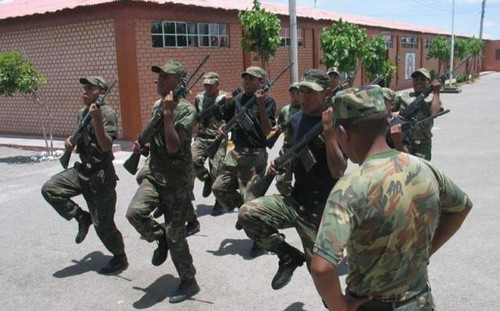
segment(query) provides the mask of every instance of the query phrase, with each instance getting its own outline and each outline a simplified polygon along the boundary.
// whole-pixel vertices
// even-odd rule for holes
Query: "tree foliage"
[[[386,66],[387,52],[388,48],[382,35],[377,35],[367,41],[362,61],[365,71],[365,75],[370,81],[379,76],[384,76],[384,80],[386,78],[384,70],[390,68]]]
[[[256,56],[261,62],[264,69],[275,54],[280,42],[280,36],[281,26],[279,18],[276,15],[261,8],[259,0],[254,0],[253,6],[252,10],[239,11],[239,15],[240,22],[244,31],[244,35],[241,41],[242,48],[247,51],[255,53]]]
[[[365,44],[367,40],[367,35],[366,30],[340,19],[333,24],[330,29],[324,28],[320,35],[320,42],[323,55],[323,59],[320,61],[327,67],[337,67],[338,70],[342,72],[353,72],[356,70],[358,61],[362,59],[365,52]]]
[[[47,82],[46,78],[40,73],[32,62],[24,57],[20,51],[8,51],[0,55],[0,95],[11,96],[16,93],[20,93],[24,95],[33,95],[40,91],[41,86]]]
[[[438,71],[441,72],[441,65],[443,64],[447,65],[450,60],[451,48],[451,44],[448,39],[444,36],[437,36],[430,41],[429,51],[427,55],[427,59],[438,59]]]

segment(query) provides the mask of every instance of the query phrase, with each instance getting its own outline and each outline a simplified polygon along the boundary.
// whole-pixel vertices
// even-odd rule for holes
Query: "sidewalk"
[[[0,134],[0,146],[32,150],[41,151],[45,151],[47,148],[45,141],[43,137],[32,136],[10,135]],[[116,140],[113,145],[113,152],[124,151],[132,151],[132,142],[124,140]],[[64,140],[62,139],[58,138],[53,140],[53,144],[54,150],[64,150]],[[50,145],[50,141],[46,142]]]

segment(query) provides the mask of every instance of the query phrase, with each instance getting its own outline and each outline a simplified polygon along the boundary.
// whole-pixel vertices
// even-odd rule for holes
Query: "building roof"
[[[39,14],[46,14],[56,12],[65,9],[73,9],[83,6],[89,6],[112,2],[117,0],[4,0],[0,5],[0,20],[9,18],[13,18]],[[414,25],[374,18],[358,16],[354,15],[323,10],[304,8],[299,7],[296,11],[297,17],[306,18],[317,20],[335,21],[341,18],[346,21],[358,25],[400,30],[404,31],[437,34],[449,34],[448,32],[433,28]],[[251,9],[253,4],[253,0],[147,0],[134,0],[136,1],[149,2],[161,4],[166,3],[174,3],[194,6],[227,10],[240,10]],[[267,10],[276,14],[287,16],[289,15],[288,5],[262,2],[261,6]]]

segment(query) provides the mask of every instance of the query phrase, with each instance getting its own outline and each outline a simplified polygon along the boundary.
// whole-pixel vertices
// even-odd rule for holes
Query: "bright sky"
[[[452,33],[452,22],[453,0],[315,0],[296,0],[297,7],[315,8],[334,11],[338,13],[347,13],[355,15],[371,17],[417,25],[427,26]],[[454,33],[456,34],[479,37],[481,14],[481,8],[482,0],[454,0]],[[500,40],[500,0],[486,0],[485,13],[483,28],[483,39]],[[288,4],[290,0],[260,0],[263,2]]]

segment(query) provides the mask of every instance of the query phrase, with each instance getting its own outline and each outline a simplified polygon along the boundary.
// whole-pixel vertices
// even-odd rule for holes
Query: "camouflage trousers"
[[[241,206],[247,199],[247,193],[253,183],[264,176],[267,163],[267,152],[264,148],[254,149],[250,152],[238,151],[236,148],[228,153],[216,179],[212,186],[212,190],[218,202],[226,208],[233,208]]]
[[[302,243],[308,266],[310,268],[310,262],[319,224],[313,222],[299,214],[300,205],[292,196],[272,195],[263,197],[247,202],[241,206],[238,218],[238,222],[243,228],[248,237],[255,241],[261,248],[271,251],[279,244],[285,240],[284,235],[280,234],[278,229],[284,229],[294,227],[297,231]]]
[[[412,150],[413,148],[412,154],[416,156],[424,159],[430,161],[431,159],[432,145],[431,141],[427,142],[421,141],[412,141]]]
[[[42,187],[41,193],[47,202],[65,219],[70,220],[79,214],[82,210],[71,198],[76,196],[82,194],[87,204],[96,233],[107,249],[114,255],[121,255],[125,253],[124,248],[124,244],[122,235],[115,225],[114,219],[116,200],[116,192],[115,190],[117,179],[112,163],[109,168],[84,173],[80,170],[76,168],[69,168],[51,177]]]
[[[129,205],[126,216],[129,221],[134,227],[148,242],[152,242],[165,235],[166,237],[172,260],[181,279],[190,279],[194,278],[196,271],[193,265],[193,261],[185,235],[186,233],[185,226],[187,211],[192,208],[191,197],[191,189],[183,189],[171,190],[156,183],[152,182],[149,178],[144,178]],[[154,220],[150,215],[153,210],[160,205],[163,207],[165,221],[165,225],[163,226]]]
[[[415,297],[408,300],[407,302],[391,303],[375,300],[370,301],[362,305],[358,310],[363,311],[435,311],[435,306],[433,300],[432,294],[430,290],[420,294]]]
[[[218,150],[213,159],[209,159],[209,170],[205,167],[205,163],[208,157],[205,153],[205,150],[215,141],[215,137],[213,138],[203,137],[197,136],[194,141],[191,147],[193,163],[196,177],[201,181],[203,181],[209,176],[211,177],[213,182],[216,179],[218,172],[224,161],[226,155],[227,149],[227,137],[222,141]]]
[[[189,222],[196,221],[197,219],[197,214],[193,205],[192,202],[195,198],[193,193],[194,185],[194,179],[191,191],[191,200],[190,207],[187,211],[186,219],[188,223]],[[137,172],[136,177],[136,182],[140,185],[146,176],[146,175],[150,174],[150,170],[148,164],[149,158],[148,158],[145,163],[139,171]]]

